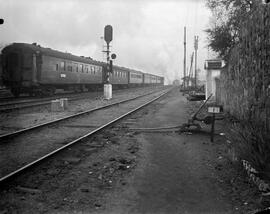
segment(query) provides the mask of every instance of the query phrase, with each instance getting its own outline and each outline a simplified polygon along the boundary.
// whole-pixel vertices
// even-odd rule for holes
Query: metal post
[[[198,43],[198,36],[195,36],[194,44],[195,54],[195,90],[197,87],[197,57]]]
[[[186,87],[186,79],[185,81],[186,75],[186,27],[184,27],[184,77],[183,82],[184,90]]]
[[[111,86],[109,78],[110,68],[110,49],[109,51],[110,46],[109,45],[113,38],[113,29],[111,25],[106,25],[104,29],[104,39],[106,42],[107,46],[107,50],[105,51],[107,54],[106,72],[105,76],[106,76],[104,87],[104,98],[108,100],[112,98],[112,84]]]
[[[212,116],[212,120],[211,133],[211,142],[215,141],[214,140],[214,133],[215,119],[215,114],[214,112]]]
[[[107,66],[106,71],[106,84],[108,84],[110,83],[109,80],[110,82],[109,77],[109,67],[110,63],[109,65],[110,61],[110,54],[109,56],[110,53],[109,48],[109,44],[107,41],[107,52],[106,50],[107,56],[107,64],[106,68]]]

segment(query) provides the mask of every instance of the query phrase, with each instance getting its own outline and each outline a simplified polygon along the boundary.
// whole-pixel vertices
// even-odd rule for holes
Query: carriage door
[[[36,54],[33,54],[32,57],[32,77],[33,83],[37,83],[37,59]]]
[[[21,76],[19,58],[19,54],[14,52],[13,53],[9,53],[7,57],[7,72],[10,76],[10,81],[11,79],[12,84],[19,84],[21,80]]]

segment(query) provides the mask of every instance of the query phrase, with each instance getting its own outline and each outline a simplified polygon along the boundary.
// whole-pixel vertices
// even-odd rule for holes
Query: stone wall
[[[218,92],[219,96],[218,100],[230,114],[242,121],[246,121],[258,127],[262,128],[266,131],[270,131],[270,5],[262,5],[255,10],[251,12],[249,20],[244,24],[240,37],[239,46],[232,50],[227,67],[222,70],[220,78]]]

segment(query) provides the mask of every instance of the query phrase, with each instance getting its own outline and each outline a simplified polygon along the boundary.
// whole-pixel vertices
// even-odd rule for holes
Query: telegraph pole
[[[186,75],[186,25],[184,28],[184,69],[183,73],[184,71],[184,75],[183,84],[185,90],[186,87],[186,79],[185,81]]]
[[[197,57],[198,43],[198,36],[195,36],[194,38],[194,42],[195,56],[195,90],[197,87]]]

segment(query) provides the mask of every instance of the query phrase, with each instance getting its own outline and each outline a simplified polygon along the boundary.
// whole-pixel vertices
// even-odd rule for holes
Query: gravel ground
[[[52,160],[45,162],[31,171],[17,178],[9,188],[0,192],[0,213],[93,213],[98,214],[113,213],[117,214],[126,213],[156,213],[160,214],[167,213],[227,213],[252,213],[256,209],[264,206],[263,199],[257,190],[248,180],[244,172],[237,163],[231,163],[226,142],[226,136],[217,135],[224,130],[222,120],[217,123],[214,143],[210,143],[209,127],[203,127],[204,132],[195,134],[189,133],[168,132],[156,133],[133,131],[129,128],[144,128],[174,126],[184,123],[194,110],[194,104],[188,102],[176,89],[167,97],[158,101],[103,132],[82,143],[72,147],[68,150],[59,154]]]

